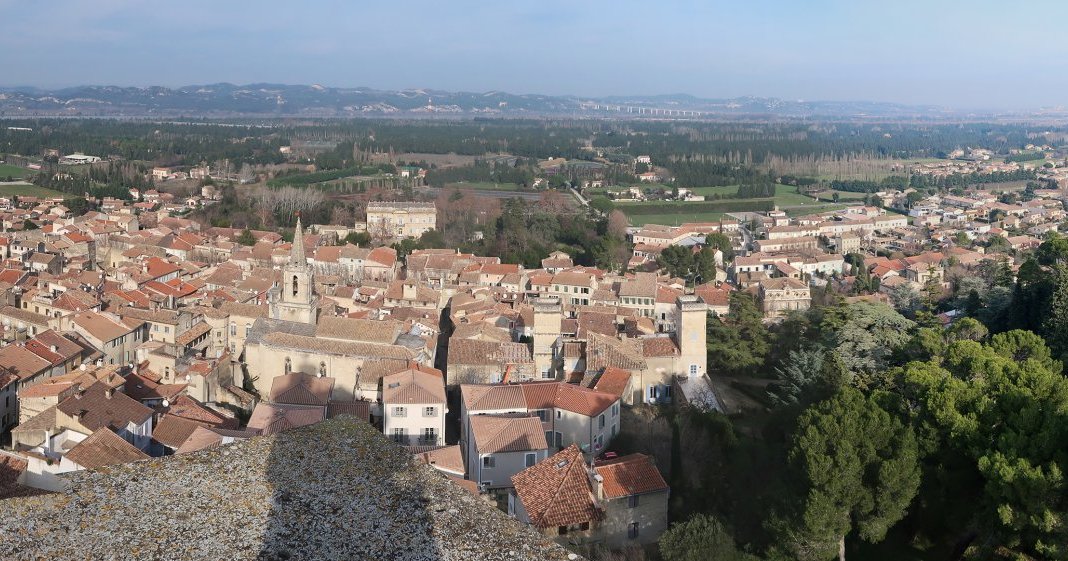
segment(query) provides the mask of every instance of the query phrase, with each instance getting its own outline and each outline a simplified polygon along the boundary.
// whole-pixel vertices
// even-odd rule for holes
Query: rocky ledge
[[[572,560],[577,557],[465,491],[428,466],[413,464],[411,456],[365,423],[340,417],[320,424],[215,449],[73,474],[68,492],[0,501],[0,560],[70,559],[265,560]]]

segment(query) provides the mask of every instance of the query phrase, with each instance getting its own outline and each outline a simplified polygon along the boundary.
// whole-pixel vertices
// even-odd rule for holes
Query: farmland
[[[11,196],[30,196],[42,198],[67,197],[71,195],[61,192],[30,184],[5,184],[0,186],[0,196],[8,197]]]
[[[27,169],[7,164],[0,164],[0,181],[6,181],[8,177],[19,179],[24,177],[30,172]]]

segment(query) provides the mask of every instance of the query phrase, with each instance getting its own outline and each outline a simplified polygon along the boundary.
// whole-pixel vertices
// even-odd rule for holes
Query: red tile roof
[[[594,468],[595,472],[603,477],[603,490],[605,498],[611,499],[634,495],[668,490],[669,487],[654,464],[651,457],[639,453],[635,453],[612,460],[598,463]]]
[[[516,493],[528,515],[532,525],[541,529],[590,523],[602,518],[603,513],[597,506],[582,453],[576,445],[572,445],[543,461],[511,477]]]

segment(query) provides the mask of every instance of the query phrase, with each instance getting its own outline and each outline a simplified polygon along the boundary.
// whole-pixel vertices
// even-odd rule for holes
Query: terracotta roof
[[[648,337],[646,338],[641,338],[643,356],[648,357],[672,356],[678,354],[678,350],[673,340],[668,337]]]
[[[631,370],[640,370],[648,367],[644,357],[640,340],[631,338],[627,338],[622,340],[594,333],[589,333],[587,343],[587,369],[594,370],[611,366]]]
[[[474,339],[461,339],[450,342],[448,353],[448,364],[487,365],[498,365],[533,362],[529,347],[522,343],[473,340]]]
[[[620,398],[629,386],[632,376],[630,372],[620,368],[606,367],[598,378],[593,387],[595,390],[604,392]]]
[[[152,417],[153,411],[136,400],[120,392],[111,390],[106,384],[99,382],[91,385],[83,391],[65,399],[57,405],[58,410],[67,415],[77,418],[82,425],[91,430],[107,427],[121,429],[126,428],[128,424],[140,425]]]
[[[408,360],[415,357],[410,350],[402,346],[381,344],[331,340],[286,333],[275,332],[265,335],[262,339],[263,343],[274,346],[299,350],[332,354],[364,357],[387,358],[402,360]]]
[[[417,462],[421,462],[443,471],[458,474],[462,477],[465,473],[465,468],[460,447],[461,446],[455,445],[449,446],[412,446],[407,448],[413,453]]]
[[[126,441],[107,428],[100,428],[91,435],[73,447],[66,453],[65,458],[87,469],[94,469],[109,465],[131,462],[150,458],[149,456]]]
[[[327,406],[327,418],[330,419],[340,416],[351,416],[367,422],[370,422],[370,402],[362,400],[354,400],[352,401],[331,401]]]
[[[326,408],[322,407],[265,403],[261,402],[257,404],[248,422],[248,428],[258,431],[259,434],[268,435],[294,428],[317,423],[325,419]]]
[[[189,329],[177,336],[175,340],[176,344],[181,345],[187,345],[193,342],[198,338],[210,332],[212,328],[209,324],[203,321],[199,321]]]
[[[505,410],[524,411],[527,406],[524,390],[516,385],[485,385],[461,384],[461,394],[463,402],[468,411],[484,411]]]
[[[176,451],[177,454],[183,454],[203,450],[216,448],[224,444],[256,436],[257,432],[246,430],[233,430],[213,428],[209,428],[198,426],[179,448]]]
[[[446,399],[444,383],[442,377],[417,370],[411,369],[387,376],[382,379],[382,403],[401,403],[412,404],[445,403]]]
[[[192,434],[199,427],[209,426],[204,423],[199,422],[172,415],[163,415],[157,424],[153,427],[152,439],[170,448],[175,449],[179,448]]]
[[[669,487],[656,467],[651,457],[639,453],[635,453],[612,460],[598,463],[594,468],[595,472],[603,477],[603,491],[605,498],[611,499],[653,492],[668,490]]]
[[[292,372],[292,373],[275,377],[272,382],[269,398],[270,402],[297,405],[326,406],[329,402],[331,393],[335,384],[335,379],[331,377],[318,377],[302,372]]]
[[[484,454],[538,450],[548,448],[541,421],[537,416],[523,417],[512,417],[489,415],[476,415],[469,418],[472,436],[478,452]]]
[[[597,506],[582,453],[576,445],[572,445],[539,463],[511,477],[517,495],[528,515],[532,525],[538,528],[549,528],[574,525],[593,522],[602,518],[603,514]]]
[[[401,322],[390,320],[372,320],[341,317],[324,316],[319,318],[315,332],[315,337],[384,344],[392,344],[401,332]]]

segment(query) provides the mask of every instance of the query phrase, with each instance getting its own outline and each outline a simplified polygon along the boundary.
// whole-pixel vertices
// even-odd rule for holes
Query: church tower
[[[276,319],[310,324],[315,325],[317,318],[318,300],[314,293],[314,273],[306,258],[301,220],[298,216],[289,260],[283,268],[281,281],[272,292],[271,307],[271,318]]]

